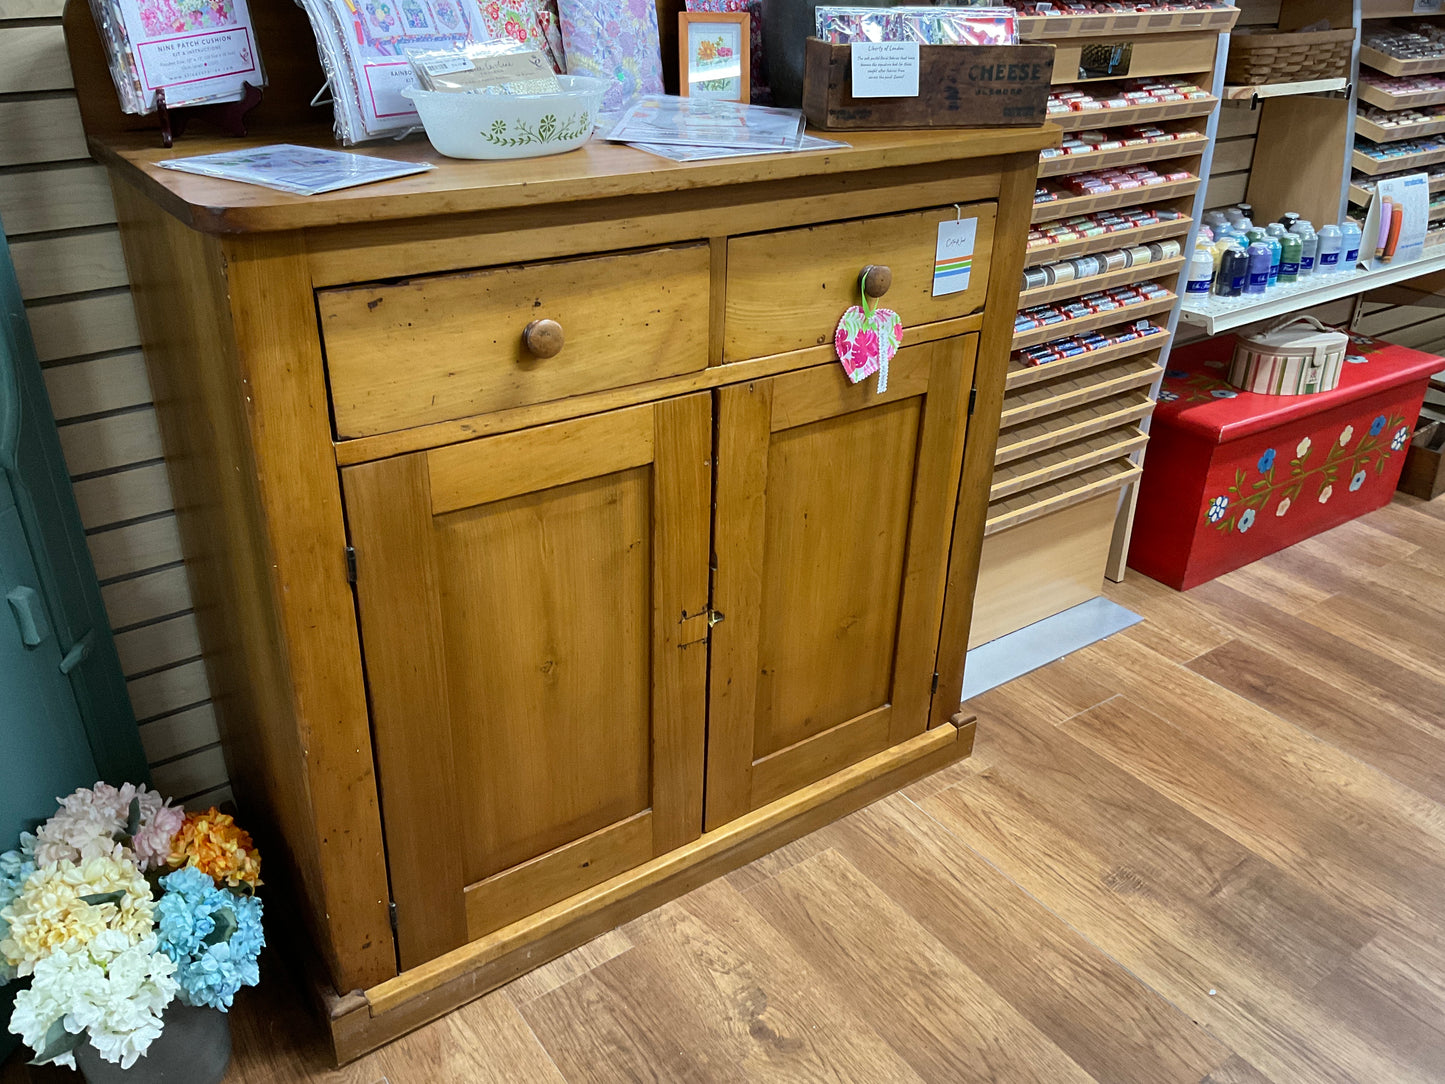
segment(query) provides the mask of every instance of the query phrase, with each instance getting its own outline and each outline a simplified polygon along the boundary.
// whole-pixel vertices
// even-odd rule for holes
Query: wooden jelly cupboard
[[[293,893],[320,961],[337,1058],[350,1059],[651,907],[968,752],[973,724],[959,713],[964,655],[1010,336],[1039,149],[1057,139],[1053,129],[856,134],[839,151],[682,165],[597,141],[567,156],[497,163],[447,161],[416,140],[384,150],[437,164],[421,176],[309,199],[158,169],[168,153],[206,153],[236,144],[197,138],[167,153],[107,112],[86,43],[70,42],[94,153],[109,167],[235,791],[269,856],[277,892]],[[886,392],[848,383],[832,352],[832,331],[870,264],[869,285],[908,327]],[[978,240],[968,289],[932,296],[939,222],[975,217]]]

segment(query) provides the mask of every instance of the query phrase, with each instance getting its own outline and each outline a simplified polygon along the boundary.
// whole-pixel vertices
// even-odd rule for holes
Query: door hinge
[[[357,561],[355,548],[348,544],[345,548],[345,556],[348,582],[355,585],[357,581]]]
[[[936,693],[938,689],[940,674],[936,671],[932,674],[931,693]]]
[[[970,392],[967,409],[967,416],[972,417],[975,412],[977,397],[977,387],[971,387]]]
[[[397,903],[393,900],[388,903],[389,920],[390,926],[394,934],[398,932]]]

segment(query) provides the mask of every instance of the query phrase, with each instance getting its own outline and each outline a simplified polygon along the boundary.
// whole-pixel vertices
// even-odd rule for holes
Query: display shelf
[[[1355,122],[1355,133],[1377,143],[1392,142],[1413,138],[1420,138],[1445,132],[1445,115],[1436,120],[1394,127],[1383,126],[1361,115],[1357,115]]]
[[[1396,110],[1445,103],[1445,89],[1401,94],[1393,94],[1366,83],[1361,83],[1357,91],[1359,100],[1383,109]]]
[[[1198,177],[1192,175],[1188,180],[1166,181],[1154,185],[1091,196],[1070,197],[1034,204],[1032,223],[1038,224],[1096,211],[1160,202],[1171,199],[1188,197],[1194,194],[1200,182]]]
[[[1445,269],[1445,254],[1428,253],[1423,258],[1407,263],[1391,264],[1376,270],[1358,270],[1332,275],[1315,275],[1296,284],[1274,287],[1261,297],[1221,298],[1211,296],[1200,301],[1186,297],[1180,311],[1180,320],[1192,326],[1201,327],[1211,335],[1299,310]]]
[[[1087,38],[1050,37],[1050,42],[1056,46],[1052,85],[1083,84],[1089,85],[1118,79],[1125,75],[1131,78],[1150,78],[1160,76],[1189,76],[1206,74],[1213,71],[1219,36],[1215,31],[1188,33],[1169,33],[1137,36],[1128,41],[1130,48],[1128,71],[1090,76],[1082,69],[1095,47]]]
[[[1080,334],[1118,323],[1125,323],[1168,310],[1173,307],[1177,295],[1171,292],[1166,297],[1122,307],[1015,333],[1012,344],[1014,350],[1060,338]]]
[[[1092,370],[1084,374],[1060,374],[1049,380],[1024,388],[1005,398],[1001,415],[1001,427],[1008,427],[1045,415],[1051,415],[1083,404],[1107,400],[1118,394],[1151,385],[1163,370],[1150,355],[1135,355],[1120,361],[1103,370]]]
[[[1290,82],[1244,85],[1228,85],[1223,88],[1221,97],[1226,100],[1250,100],[1303,95],[1347,90],[1350,81],[1344,77],[1332,78]]]
[[[1369,176],[1376,176],[1413,171],[1425,166],[1445,161],[1445,144],[1438,149],[1393,157],[1377,161],[1365,155],[1357,149],[1352,150],[1352,167]]]
[[[1362,43],[1359,47],[1359,63],[1392,76],[1407,76],[1445,72],[1445,57],[1437,57],[1408,60],[1397,58]]]
[[[1366,206],[1372,197],[1373,192],[1352,182],[1349,186],[1349,196],[1350,202],[1360,206]],[[1429,178],[1428,189],[1431,193],[1445,190],[1445,173]]]
[[[1045,158],[1041,158],[1038,173],[1039,178],[1086,172],[1106,167],[1139,164],[1164,159],[1202,154],[1208,143],[1208,137],[1199,133],[1188,133],[1186,138],[1139,146],[1132,146]]]
[[[1137,389],[1104,402],[1087,403],[1056,415],[1045,416],[1000,432],[995,462],[1001,465],[1095,433],[1114,428],[1124,423],[1139,422],[1153,413],[1155,403],[1146,389]]]
[[[1016,493],[1084,472],[1113,460],[1125,459],[1148,441],[1148,435],[1136,425],[1127,425],[1078,439],[1029,458],[996,468],[990,490],[990,501],[996,501]]]
[[[1188,235],[1192,221],[1187,217],[1104,234],[1051,244],[1045,243],[1031,244],[1026,251],[1026,263],[1030,266],[1121,247],[1131,247],[1152,241]]]
[[[1124,359],[1147,353],[1160,351],[1171,340],[1168,331],[1161,331],[1153,335],[1112,345],[1082,354],[1033,366],[1011,357],[1006,376],[1006,397],[1024,387],[1091,369],[1097,369]]]
[[[992,534],[1122,487],[1136,480],[1143,470],[1126,458],[1095,466],[1072,476],[1035,487],[990,503],[985,525],[985,535]]]
[[[1165,280],[1164,285],[1173,285],[1185,261],[1183,256],[1127,267],[1108,273],[1085,277],[1020,292],[1018,304],[1020,310],[1031,306],[1081,295],[1115,286],[1154,280]]]
[[[1360,7],[1361,18],[1367,20],[1418,17],[1432,13],[1416,9],[1414,0],[1361,0]]]
[[[1090,110],[1049,115],[1047,119],[1065,131],[1160,122],[1208,115],[1218,101],[1212,94],[1205,98],[1124,108]]]
[[[1025,16],[1017,19],[1018,39],[1025,42],[1092,36],[1114,36],[1208,31],[1219,33],[1231,29],[1239,15],[1238,9],[1232,7],[1196,10],[1132,13],[1093,13],[1077,15]]]
[[[1436,221],[1445,218],[1445,202],[1430,205],[1428,216],[1428,221]]]

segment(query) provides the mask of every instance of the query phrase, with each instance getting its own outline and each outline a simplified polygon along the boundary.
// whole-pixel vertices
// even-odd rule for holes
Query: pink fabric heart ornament
[[[901,317],[892,310],[873,307],[866,293],[862,292],[862,305],[854,305],[845,311],[835,331],[834,345],[839,359],[850,382],[855,384],[876,372],[879,376],[876,391],[882,394],[887,388],[889,364],[899,349],[902,327]]]

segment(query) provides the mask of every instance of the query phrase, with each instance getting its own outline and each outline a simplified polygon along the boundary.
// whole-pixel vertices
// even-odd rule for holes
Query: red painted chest
[[[1369,338],[1353,335],[1339,387],[1330,392],[1304,396],[1274,396],[1238,391],[1224,381],[1234,346],[1234,336],[1221,336],[1178,349],[1172,354],[1154,415],[1129,556],[1130,567],[1183,591],[1386,504],[1394,491],[1430,375],[1445,368],[1442,358]]]

